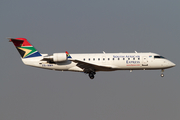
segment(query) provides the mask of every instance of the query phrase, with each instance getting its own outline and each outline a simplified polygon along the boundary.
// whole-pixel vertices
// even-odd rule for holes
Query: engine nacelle
[[[53,61],[56,62],[62,62],[67,60],[67,56],[66,53],[54,53],[53,56]]]

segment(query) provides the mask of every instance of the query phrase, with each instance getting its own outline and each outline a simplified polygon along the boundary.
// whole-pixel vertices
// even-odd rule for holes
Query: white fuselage
[[[89,53],[91,54],[71,54],[71,56],[73,59],[81,61],[87,63],[99,66],[110,67],[113,69],[102,69],[97,71],[105,71],[124,70],[143,70],[147,69],[151,70],[156,69],[165,69],[170,68],[175,66],[175,64],[159,55],[154,53],[101,53],[95,54]],[[73,62],[74,61],[68,60],[63,62],[53,63],[49,63],[46,61],[41,61],[43,57],[44,56],[40,56],[40,57],[24,59],[22,59],[25,64],[28,65],[41,68],[54,70],[65,71],[72,71],[83,72],[83,69],[77,66],[77,63]]]

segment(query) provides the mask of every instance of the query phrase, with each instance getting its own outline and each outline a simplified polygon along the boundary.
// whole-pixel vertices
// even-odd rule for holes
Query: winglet
[[[67,58],[72,58],[68,52],[66,51]]]

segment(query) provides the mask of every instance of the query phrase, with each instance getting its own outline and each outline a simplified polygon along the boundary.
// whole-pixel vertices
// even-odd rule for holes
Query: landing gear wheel
[[[164,74],[162,72],[161,77],[164,77]]]
[[[90,79],[94,79],[94,74],[95,73],[91,72],[89,74]]]
[[[163,75],[164,69],[162,69],[161,72],[162,72],[160,76],[163,77],[164,77],[164,73]]]
[[[94,79],[94,74],[90,73],[89,74],[90,79]]]

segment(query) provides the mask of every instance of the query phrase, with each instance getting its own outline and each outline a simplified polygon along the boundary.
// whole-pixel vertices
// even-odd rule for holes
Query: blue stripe
[[[72,58],[70,55],[66,58]]]
[[[23,58],[26,58],[35,57],[42,56],[39,52],[36,52],[26,57]]]

